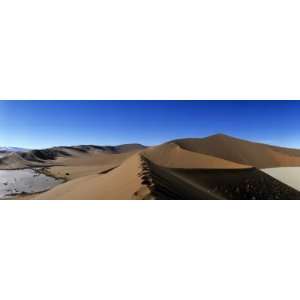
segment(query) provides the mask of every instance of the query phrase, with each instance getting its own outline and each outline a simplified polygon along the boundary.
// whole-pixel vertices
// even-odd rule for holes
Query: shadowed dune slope
[[[247,168],[250,166],[240,164],[219,158],[204,154],[190,151],[182,148],[175,143],[170,142],[170,143],[165,144],[144,150],[143,155],[150,160],[157,164],[165,167],[176,168],[189,168],[218,169],[228,169]]]
[[[255,168],[239,169],[195,169],[173,168],[168,168],[160,166],[143,157],[143,177],[145,182],[148,182],[148,186],[151,191],[152,195],[155,199],[251,199],[300,199],[300,192],[292,188],[259,170]]]
[[[67,147],[56,147],[45,149],[37,150],[33,150],[20,154],[23,158],[31,161],[40,160],[53,160],[59,157],[68,157],[72,156],[76,157],[84,154],[99,153],[116,154],[120,154],[133,151],[141,150],[145,148],[145,146],[138,144],[123,144],[125,145],[113,146],[104,146],[86,145]]]
[[[240,164],[248,165],[260,168],[267,168],[285,166],[300,166],[300,150],[277,147],[259,143],[256,143],[219,134],[207,137],[208,138],[192,139],[180,139],[172,142],[187,150],[194,152],[213,156],[217,157]]]
[[[37,167],[46,165],[46,162],[44,162],[37,160],[35,162],[31,162],[27,160],[22,158],[19,154],[15,153],[11,153],[7,154],[3,155],[5,156],[0,157],[0,169],[4,170],[15,169],[22,169],[30,167]]]

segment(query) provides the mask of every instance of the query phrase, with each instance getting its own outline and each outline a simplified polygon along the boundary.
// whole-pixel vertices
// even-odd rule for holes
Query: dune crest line
[[[90,145],[54,147],[46,149],[39,149],[19,151],[2,151],[0,158],[0,169],[9,171],[22,169],[34,170],[41,167],[45,175],[62,180],[62,183],[46,191],[42,191],[36,195],[15,195],[21,199],[149,199],[247,199],[251,200],[268,199],[300,199],[300,190],[297,176],[298,172],[290,168],[300,168],[300,149],[286,148],[244,140],[222,134],[218,134],[202,138],[189,138],[173,140],[159,145],[148,147],[138,144],[130,144],[115,146],[102,146]]]

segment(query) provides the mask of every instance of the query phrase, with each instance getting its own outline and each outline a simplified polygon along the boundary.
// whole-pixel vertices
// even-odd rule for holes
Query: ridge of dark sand
[[[169,168],[160,166],[154,163],[142,156],[142,160],[143,172],[141,176],[143,184],[147,185],[155,199],[239,199],[243,200],[276,199],[300,199],[300,192],[290,187],[259,170],[255,168],[241,169],[189,169]]]

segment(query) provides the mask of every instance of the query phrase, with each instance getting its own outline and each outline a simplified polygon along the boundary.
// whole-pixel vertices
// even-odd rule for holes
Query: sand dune
[[[211,169],[209,168],[218,169],[225,169],[248,168],[251,166],[240,164],[209,155],[199,153],[183,149],[183,148],[175,143],[168,143],[162,145],[145,150],[143,153],[144,156],[155,163],[162,166],[172,168],[196,168]]]
[[[227,136],[218,134],[210,137],[198,139],[183,139],[172,141],[184,149],[194,152],[213,156],[217,157],[240,164],[248,165],[260,168],[267,168],[285,166],[300,166],[300,150],[277,147],[259,143],[256,143]]]
[[[75,164],[80,165],[80,159],[84,160],[83,164],[87,164],[91,165],[95,163],[97,164],[101,155],[111,155],[113,164],[115,160],[114,155],[125,155],[126,159],[128,153],[138,151],[145,148],[143,145],[137,144],[124,144],[126,145],[112,146],[98,146],[88,145],[69,147],[55,147],[46,149],[34,150],[18,153],[7,153],[0,157],[0,169],[18,169],[41,166],[47,167],[53,165],[73,165],[72,161],[73,159]],[[92,155],[100,155],[97,157]],[[99,162],[103,164],[103,161]]]
[[[0,157],[0,169],[4,170],[15,169],[20,169],[32,167],[37,167],[47,165],[47,162],[42,162],[37,161],[33,162],[28,161],[22,158],[19,154],[15,153],[9,153]]]
[[[141,159],[139,154],[135,154],[129,158],[120,166],[105,174],[95,174],[81,177],[70,181],[60,185],[47,192],[35,196],[34,199],[110,199],[137,199],[146,197],[149,192],[146,186],[142,187],[142,178],[138,175],[141,171]]]
[[[242,140],[224,135],[215,135],[210,137],[195,139],[180,139],[149,148],[144,147],[138,144],[115,146],[93,146],[57,147],[0,157],[0,168],[31,168],[44,165],[43,172],[56,178],[62,178],[67,181],[46,192],[34,195],[20,197],[39,199],[300,199],[300,192],[294,188],[299,186],[298,177],[293,173],[293,184],[289,184],[278,170],[283,167],[300,167],[300,150],[285,148]],[[261,169],[272,168],[270,172]]]
[[[138,152],[134,150],[133,151],[116,154],[109,153],[103,152],[98,152],[86,154],[82,154],[81,156],[63,157],[57,158],[56,162],[58,165],[48,168],[48,170],[53,176],[58,177],[62,177],[68,180],[73,179],[84,176],[96,174],[103,172],[109,169],[118,167],[121,163],[129,157]]]
[[[38,195],[21,195],[17,197],[20,199],[31,199],[36,197],[43,199],[102,199],[106,198],[111,199],[119,199],[135,198],[134,192],[141,196],[143,193],[143,188],[140,192],[140,181],[137,168],[134,168],[134,163],[129,161],[124,165],[122,163],[146,147],[136,144],[131,145],[123,145],[114,147],[106,146],[105,147],[97,146],[59,147],[49,149],[29,151],[21,156],[18,154],[11,154],[0,160],[0,167],[4,169],[12,169],[42,167],[44,174],[69,181],[54,189]],[[119,181],[121,186],[115,186],[115,181]],[[108,182],[112,179],[111,188]],[[139,160],[139,154],[135,158]],[[105,182],[101,185],[102,179]],[[122,179],[123,176],[127,180]],[[122,167],[118,168],[121,164]]]

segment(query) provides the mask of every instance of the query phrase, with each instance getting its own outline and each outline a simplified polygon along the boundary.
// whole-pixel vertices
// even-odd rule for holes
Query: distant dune
[[[145,146],[138,144],[125,144],[127,145],[113,146],[100,146],[88,145],[69,147],[55,147],[46,149],[34,150],[28,150],[30,151],[15,153],[17,152],[8,152],[4,153],[0,158],[0,169],[19,169],[33,167],[48,167],[54,165],[64,165],[64,163],[60,161],[69,158],[73,159],[91,156],[95,154],[122,154],[143,149],[145,149]]]
[[[172,141],[176,144],[187,150],[198,153],[209,155],[240,164],[248,165],[259,168],[267,168],[285,166],[300,166],[300,150],[277,147],[259,143],[252,142],[235,138],[221,134],[217,134],[206,138],[192,139],[183,139]]]
[[[218,169],[228,169],[245,168],[249,168],[249,166],[231,161],[226,160],[213,156],[183,149],[180,145],[171,142],[156,147],[150,148],[144,151],[143,154],[147,158],[157,164],[165,167],[176,168],[187,168]]]
[[[15,153],[0,158],[0,168],[33,168],[39,166],[43,167],[43,173],[58,178],[63,178],[66,182],[55,187],[49,191],[33,195],[23,195],[19,198],[50,199],[254,199],[300,199],[300,193],[295,184],[291,185],[279,176],[271,176],[277,172],[265,172],[261,169],[269,168],[300,167],[300,150],[284,148],[265,144],[247,141],[224,135],[220,134],[202,138],[194,138],[174,140],[160,145],[147,148],[139,144],[135,144],[115,146],[98,146],[88,145],[69,147],[57,147],[40,150],[34,150],[23,153]],[[294,175],[293,180],[297,180]]]
[[[16,152],[24,152],[29,151],[29,149],[14,147],[0,147],[0,153],[6,153],[11,152],[9,153]]]
[[[44,166],[48,164],[44,161],[39,161],[37,160],[33,162],[25,159],[18,153],[8,153],[0,157],[0,169],[4,170],[15,169],[21,169],[26,168]]]

